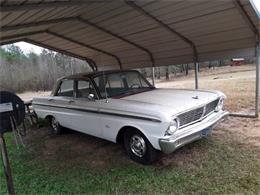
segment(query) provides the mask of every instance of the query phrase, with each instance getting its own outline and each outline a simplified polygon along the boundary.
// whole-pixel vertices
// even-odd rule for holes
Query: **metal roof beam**
[[[94,60],[90,59],[87,59],[88,64],[91,66],[94,72],[98,71],[98,68]]]
[[[16,25],[4,26],[0,27],[0,32],[5,32],[11,30],[17,30],[26,28],[42,26],[43,25],[56,24],[58,23],[70,21],[77,20],[77,18],[75,17],[70,17],[66,18],[62,18],[47,20],[37,22],[33,22],[21,24]]]
[[[14,39],[16,40],[3,41],[1,42],[0,40],[0,46],[11,44],[18,42],[24,41],[24,39]]]
[[[78,20],[83,23],[91,26],[95,28],[112,36],[135,47],[143,51],[148,54],[149,57],[151,61],[153,68],[154,66],[154,58],[152,52],[146,48],[144,48],[144,47],[129,40],[115,33],[100,26],[96,24],[91,22],[88,20],[81,17],[78,17]]]
[[[56,8],[60,7],[73,6],[87,6],[92,3],[101,3],[109,1],[107,0],[75,0],[71,1],[60,1],[52,2],[34,3],[29,3],[21,5],[1,5],[0,8],[0,12],[10,12],[25,11],[37,9]]]
[[[3,41],[11,39],[15,39],[25,37],[34,35],[39,34],[47,32],[42,30],[40,31],[29,32],[18,34],[12,35],[0,37],[0,41]]]
[[[41,47],[51,50],[55,51],[56,52],[61,53],[65,55],[80,59],[84,61],[93,61],[92,59],[82,56],[76,54],[60,49],[50,46],[40,42],[38,42],[28,38],[24,38],[22,41],[35,45]]]
[[[95,62],[93,59],[86,57],[81,56],[64,50],[53,47],[50,46],[43,43],[37,42],[31,39],[25,37],[27,36],[44,33],[46,33],[46,31],[36,31],[34,32],[30,32],[17,35],[15,35],[3,37],[0,38],[0,46],[9,44],[13,44],[14,43],[23,41],[29,43],[52,50],[65,55],[80,59],[87,62],[92,69],[93,71],[97,71],[97,67]],[[19,37],[24,37],[26,38],[22,38],[8,41],[9,40],[5,41],[4,40],[12,38],[16,38]]]
[[[36,22],[27,23],[23,24],[6,26],[1,27],[1,29],[0,31],[5,32],[11,30],[17,30],[32,27],[36,27],[44,25],[60,23],[61,22],[74,21],[78,21],[82,23],[87,24],[93,27],[98,29],[103,32],[104,32],[121,40],[136,47],[145,52],[148,54],[153,66],[154,66],[154,58],[152,52],[147,49],[129,40],[110,31],[91,22],[83,18],[79,17],[71,17],[67,18],[63,18],[48,20]],[[26,34],[23,36],[28,36],[31,34]],[[117,58],[118,64],[120,60],[118,61],[119,58],[117,56],[118,60]]]
[[[95,65],[94,67],[94,63],[93,65],[92,60],[88,59],[84,60],[86,61],[93,71],[94,72],[98,71],[97,70]]]
[[[55,36],[68,41],[74,43],[83,47],[85,47],[99,52],[112,57],[115,58],[119,65],[120,69],[122,69],[122,65],[121,61],[119,57],[111,53],[95,47],[78,41],[70,38],[71,37],[67,37],[61,34],[59,34],[55,32],[47,30],[46,33],[50,34],[51,35]]]
[[[198,54],[196,46],[192,41],[180,33],[176,31],[176,30],[164,23],[160,20],[154,16],[152,15],[141,7],[134,3],[133,1],[125,0],[125,3],[143,15],[147,16],[148,17],[154,21],[159,25],[165,29],[169,31],[180,38],[181,39],[185,42],[190,45],[193,51],[193,54],[195,66],[195,88],[198,89],[198,71],[199,67],[198,60]]]
[[[27,38],[21,38],[23,39],[19,39],[8,41],[0,42],[0,46],[4,45],[11,44],[18,42],[22,42],[21,41],[25,42],[42,47],[47,49],[52,50],[56,52],[61,53],[65,55],[80,59],[87,62],[92,69],[93,71],[97,71],[97,67],[94,61],[94,60],[91,59],[86,57],[80,56],[64,50],[52,47],[48,45],[38,42],[35,41]]]
[[[154,21],[162,27],[166,29],[172,33],[176,35],[181,39],[187,43],[192,47],[194,56],[194,60],[197,61],[198,61],[198,55],[196,47],[194,43],[186,37],[182,35],[182,34],[178,32],[171,27],[170,27],[166,24],[162,22],[162,21],[158,19],[154,16],[150,14],[150,13],[146,11],[141,7],[136,4],[132,1],[125,0],[125,3],[130,6],[137,11],[142,14],[148,17]]]
[[[5,41],[4,44],[0,43],[3,45],[5,44],[14,43],[10,41],[8,41],[9,39],[25,38],[29,36],[35,35],[37,34],[46,33],[57,36],[60,38],[62,38],[71,42],[74,42],[75,44],[75,41],[71,39],[50,31],[46,30],[43,30],[39,31],[29,32],[13,35],[8,36],[0,37],[0,41]],[[76,40],[76,44],[80,45],[84,47],[88,47],[89,48],[105,54],[113,57],[116,58],[117,61],[120,67],[121,70],[122,68],[122,64],[120,58],[115,55],[108,52],[102,50],[89,45],[81,43],[77,41]],[[91,63],[91,67],[92,65],[94,66],[93,69],[97,70],[97,66],[93,59],[89,60]],[[61,50],[57,52],[64,53],[68,53],[64,51],[66,50]],[[65,55],[67,55],[72,56],[71,52]],[[44,45],[45,48],[49,47],[51,46]],[[82,59],[82,57],[75,57],[78,58]],[[85,56],[83,59],[84,60],[86,60]],[[51,48],[51,50],[54,50],[54,48]],[[26,40],[30,40],[30,41],[32,40],[28,39]],[[16,42],[18,41],[13,41]],[[57,50],[56,48],[55,51]],[[23,39],[19,39],[21,40]]]
[[[82,56],[77,55],[64,50],[53,47],[40,42],[38,42],[28,38],[26,38],[22,41],[24,41],[31,44],[41,47],[45,48],[49,50],[52,50],[56,52],[60,53],[76,58],[80,59],[84,61],[86,61],[87,58]]]
[[[233,2],[244,19],[247,24],[256,36],[258,42],[259,39],[259,33],[258,28],[257,28],[252,20],[243,6],[240,1],[241,0],[233,0]]]

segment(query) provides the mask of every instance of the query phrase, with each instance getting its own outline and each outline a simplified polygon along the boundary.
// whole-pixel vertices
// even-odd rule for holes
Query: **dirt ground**
[[[23,101],[27,101],[31,100],[35,97],[39,97],[46,96],[50,95],[51,91],[42,91],[34,92],[28,91],[30,92],[26,92],[18,94],[18,95]]]
[[[199,77],[199,88],[202,89],[219,90],[223,92],[227,95],[227,99],[225,103],[225,108],[230,112],[253,113],[254,109],[255,96],[255,67],[252,65],[243,65],[245,66],[229,67],[224,67],[213,69],[205,69],[200,72]],[[223,136],[227,132],[232,133],[235,139],[236,139],[242,143],[250,144],[253,147],[260,147],[260,119],[254,119],[234,117],[228,117],[227,120],[219,125],[213,133],[217,136]],[[156,80],[156,87],[161,88],[187,88],[194,89],[194,73],[190,72],[189,76],[182,76],[172,77],[170,81],[160,80]],[[40,91],[36,93],[34,92],[28,92],[21,94],[17,94],[24,100],[29,100],[37,96],[46,96],[50,94],[49,90],[46,92]],[[88,148],[93,147],[89,145]]]

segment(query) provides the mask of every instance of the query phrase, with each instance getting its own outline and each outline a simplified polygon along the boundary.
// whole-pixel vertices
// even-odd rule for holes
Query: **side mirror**
[[[89,93],[88,98],[90,101],[95,101],[95,97],[94,94],[90,94]]]

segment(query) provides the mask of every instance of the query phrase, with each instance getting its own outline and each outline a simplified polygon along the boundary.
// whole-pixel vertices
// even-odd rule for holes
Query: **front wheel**
[[[55,117],[50,117],[49,122],[50,122],[51,132],[56,135],[62,134],[61,133],[62,128],[59,123]]]
[[[146,137],[140,132],[137,130],[133,129],[129,129],[129,130],[125,132],[124,137],[124,145],[127,152],[130,158],[135,161],[142,164],[147,165],[152,164],[157,158],[157,152],[153,147]]]

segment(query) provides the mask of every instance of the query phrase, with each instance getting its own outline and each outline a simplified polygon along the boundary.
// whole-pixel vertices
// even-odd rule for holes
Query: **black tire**
[[[62,132],[62,127],[59,123],[54,116],[52,116],[47,119],[49,119],[49,123],[51,128],[51,133],[56,135],[60,135]]]
[[[139,131],[135,129],[128,129],[124,134],[124,145],[127,153],[130,158],[135,161],[144,165],[149,165],[156,161],[157,160],[158,152],[157,150],[153,148],[153,147],[147,138]],[[133,143],[135,139],[137,144],[133,144]],[[139,147],[136,146],[140,146],[138,144],[142,145]],[[140,152],[139,150],[140,148]]]

